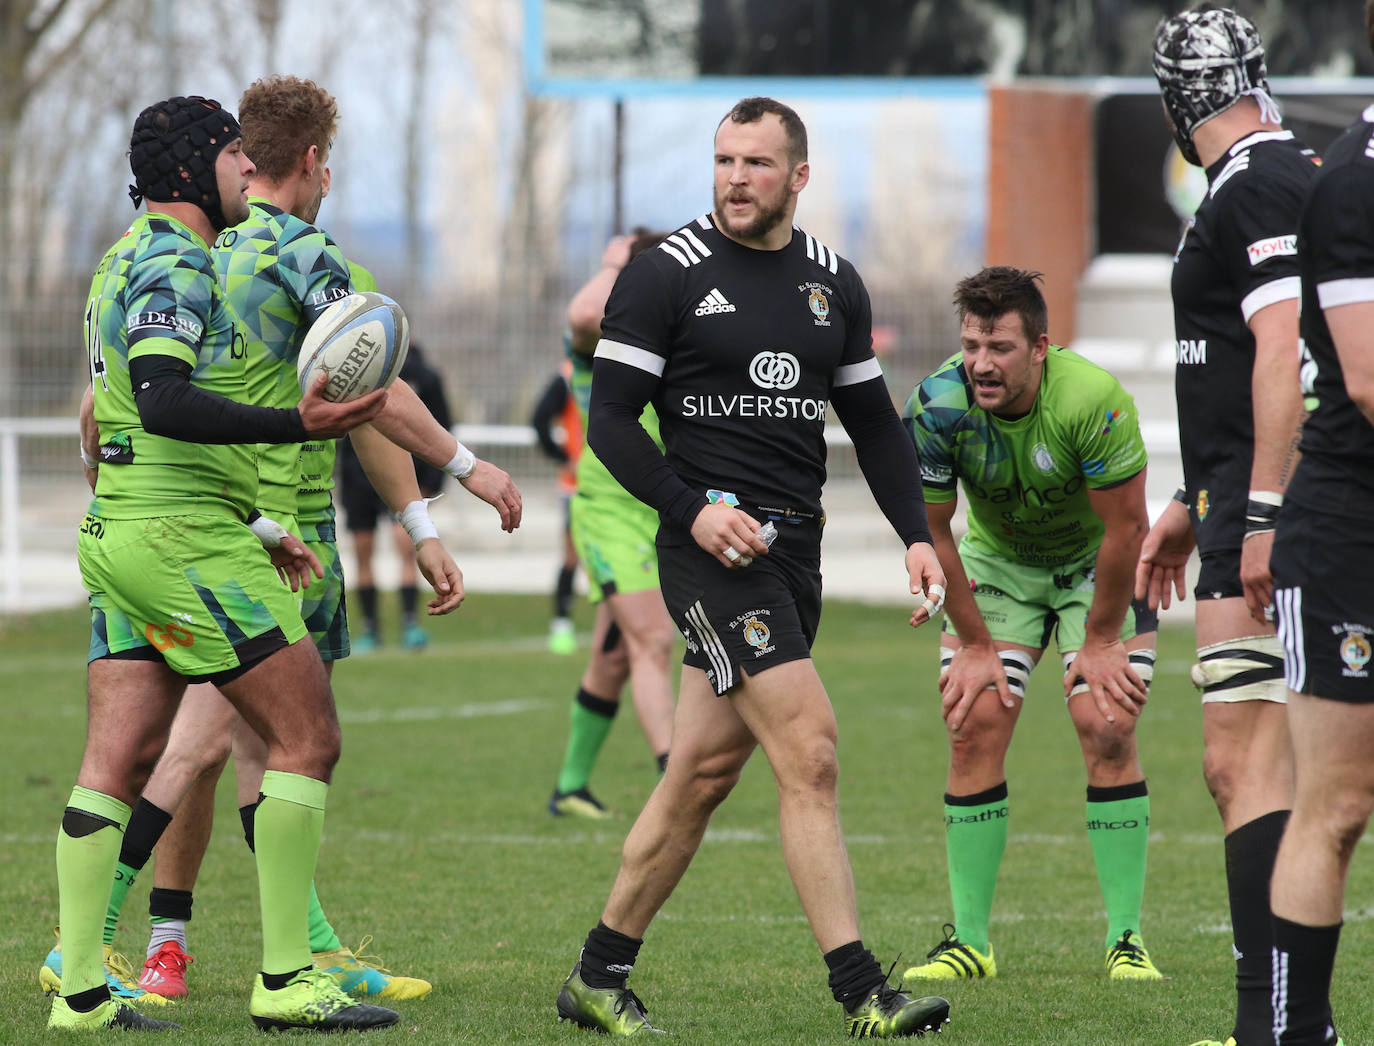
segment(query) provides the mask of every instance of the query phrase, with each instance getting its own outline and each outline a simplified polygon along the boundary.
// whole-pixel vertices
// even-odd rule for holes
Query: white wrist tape
[[[424,540],[438,537],[438,532],[429,514],[428,499],[420,499],[409,503],[396,519],[407,532],[417,549]]]
[[[477,457],[459,441],[457,445],[457,450],[453,458],[444,467],[444,471],[449,475],[460,480],[464,479],[471,475],[477,464]]]
[[[259,515],[249,523],[250,529],[259,539],[264,548],[276,548],[280,546],[281,541],[291,533],[278,522],[264,515]]]
[[[80,454],[83,464],[86,468],[93,469],[97,468],[99,463],[99,459],[88,454],[83,444],[80,447]]]

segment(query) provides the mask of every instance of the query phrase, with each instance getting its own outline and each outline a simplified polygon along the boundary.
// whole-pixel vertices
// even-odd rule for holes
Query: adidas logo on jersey
[[[725,313],[732,313],[736,311],[736,306],[730,303],[716,287],[700,302],[695,311],[697,317]]]

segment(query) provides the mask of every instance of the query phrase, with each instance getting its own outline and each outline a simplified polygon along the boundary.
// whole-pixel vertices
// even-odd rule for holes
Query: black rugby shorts
[[[1200,567],[1197,582],[1194,589],[1194,596],[1197,601],[1237,597],[1242,597],[1244,592],[1240,577],[1241,547],[1231,546],[1200,552]]]
[[[809,658],[819,623],[821,608],[821,585],[818,536],[808,528],[779,527],[783,532],[768,555],[756,557],[748,568],[727,568],[695,544],[659,544],[659,581],[667,608],[688,643],[683,664],[704,670],[716,694],[721,696],[744,679],[776,665]],[[787,545],[807,547],[780,549]]]
[[[343,512],[346,529],[351,532],[375,531],[380,516],[389,515],[387,506],[366,478],[353,477],[339,483],[336,489],[339,502]]]
[[[1286,684],[1291,691],[1349,703],[1374,703],[1374,604],[1369,597],[1374,588],[1374,561],[1360,527],[1350,519],[1301,511],[1289,511],[1286,504],[1278,526],[1271,562],[1274,578],[1278,633],[1284,652]]]

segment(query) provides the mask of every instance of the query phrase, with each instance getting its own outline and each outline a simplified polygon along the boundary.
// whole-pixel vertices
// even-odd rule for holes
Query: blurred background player
[[[905,407],[908,428],[919,458],[933,540],[949,582],[938,687],[951,750],[945,805],[946,844],[954,923],[928,955],[928,963],[906,969],[905,979],[982,979],[998,974],[987,926],[1009,826],[1005,757],[1024,703],[1028,678],[1055,633],[1063,664],[1066,706],[1076,729],[1087,771],[1087,827],[1107,915],[1106,967],[1111,979],[1159,979],[1140,937],[1150,803],[1136,748],[1136,722],[1147,696],[1154,663],[1155,615],[1131,599],[1136,563],[1148,523],[1145,498],[1146,453],[1133,400],[1109,373],[1074,353],[1049,344],[1047,307],[1033,272],[993,266],[959,282],[954,293],[962,349],[917,386]],[[968,532],[956,547],[951,528],[961,480],[968,500]]]
[[[414,542],[394,517],[369,480],[350,438],[339,443],[338,487],[346,525],[353,539],[357,570],[352,590],[361,616],[361,629],[351,636],[352,653],[365,655],[383,643],[378,611],[378,595],[373,567],[378,517],[387,517],[399,565],[400,640],[404,649],[423,649],[430,637],[418,622],[418,578]],[[411,387],[439,424],[449,430],[452,421],[441,374],[429,365],[419,344],[413,339],[399,377]],[[446,477],[444,471],[418,457],[412,459],[421,497],[431,500],[439,495]]]
[[[1203,775],[1221,818],[1235,970],[1235,1019],[1227,1042],[1241,1046],[1270,1041],[1273,999],[1269,889],[1273,865],[1293,800],[1294,778],[1282,652],[1270,615],[1273,592],[1270,558],[1275,538],[1275,518],[1297,459],[1296,439],[1302,406],[1299,378],[1299,274],[1296,239],[1303,200],[1318,170],[1315,154],[1283,127],[1267,83],[1264,48],[1255,26],[1231,9],[1185,11],[1160,23],[1153,42],[1153,66],[1171,130],[1184,158],[1205,171],[1208,188],[1174,254],[1171,280],[1176,356],[1174,378],[1184,483],[1145,539],[1137,579],[1137,596],[1168,608],[1172,590],[1183,599],[1187,561],[1195,547],[1201,560],[1194,594],[1197,660],[1190,677],[1202,693]]]
[[[576,651],[576,637],[571,612],[578,559],[571,532],[570,502],[576,487],[576,468],[583,447],[585,422],[574,399],[571,384],[573,361],[565,358],[549,380],[536,403],[530,422],[541,450],[559,466],[557,484],[562,522],[562,560],[556,577],[548,644],[551,653],[567,655]]]
[[[589,789],[592,770],[616,715],[625,682],[630,681],[635,710],[660,772],[665,768],[672,731],[673,693],[671,657],[676,631],[659,588],[655,539],[659,523],[657,512],[624,490],[590,447],[583,448],[576,468],[576,492],[570,507],[571,536],[589,578],[589,598],[597,608],[590,659],[571,708],[569,738],[554,791],[547,806],[551,814],[600,819],[611,815]],[[599,339],[606,302],[618,274],[631,259],[664,239],[664,234],[638,228],[632,235],[613,237],[603,254],[601,269],[575,294],[569,305],[566,343],[572,396],[579,430],[586,417],[591,391],[591,359]],[[647,405],[639,421],[659,446],[657,414]]]

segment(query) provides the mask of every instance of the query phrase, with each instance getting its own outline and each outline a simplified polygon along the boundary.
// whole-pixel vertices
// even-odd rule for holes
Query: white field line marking
[[[437,638],[431,635],[430,651],[449,657],[488,657],[496,655],[547,651],[547,635],[476,641]],[[8,662],[0,662],[0,677],[37,672],[81,671],[84,667],[82,651],[78,649],[72,655],[48,656],[40,658],[18,658]],[[384,647],[366,656],[368,660],[400,659],[411,655],[411,651]],[[346,672],[350,658],[340,662]],[[84,715],[84,701],[79,711]]]
[[[551,827],[550,834],[501,833],[427,832],[423,834],[329,826],[329,834],[336,839],[345,837],[362,842],[387,843],[412,845],[422,840],[457,845],[557,847],[622,843],[630,825],[626,820],[623,830],[608,831],[566,830]],[[778,846],[779,838],[776,831],[731,828],[706,830],[705,843]],[[1203,833],[1171,835],[1151,833],[1150,845],[1189,845],[1218,846],[1222,837]],[[892,837],[880,834],[854,834],[845,837],[849,845],[896,846],[910,847],[923,841],[910,836]],[[1081,846],[1082,836],[1033,835],[1011,835],[1009,842],[1056,846]],[[0,835],[0,844],[52,846],[52,834],[28,835],[9,833]],[[1355,918],[1374,917],[1373,906]],[[1374,842],[1374,837],[1367,837],[1362,842]]]
[[[343,707],[336,708],[340,724],[423,722],[427,721],[513,715],[542,710],[556,704],[556,700],[537,698],[519,698],[488,702],[479,702],[448,706],[421,706],[390,709],[374,709],[360,710]],[[85,707],[72,705],[48,709],[46,714],[63,718],[85,717]]]
[[[340,709],[338,716],[340,724],[426,721],[446,719],[466,719],[479,717],[513,715],[547,708],[556,703],[548,699],[525,698],[451,706],[435,706],[372,710],[358,710]]]

